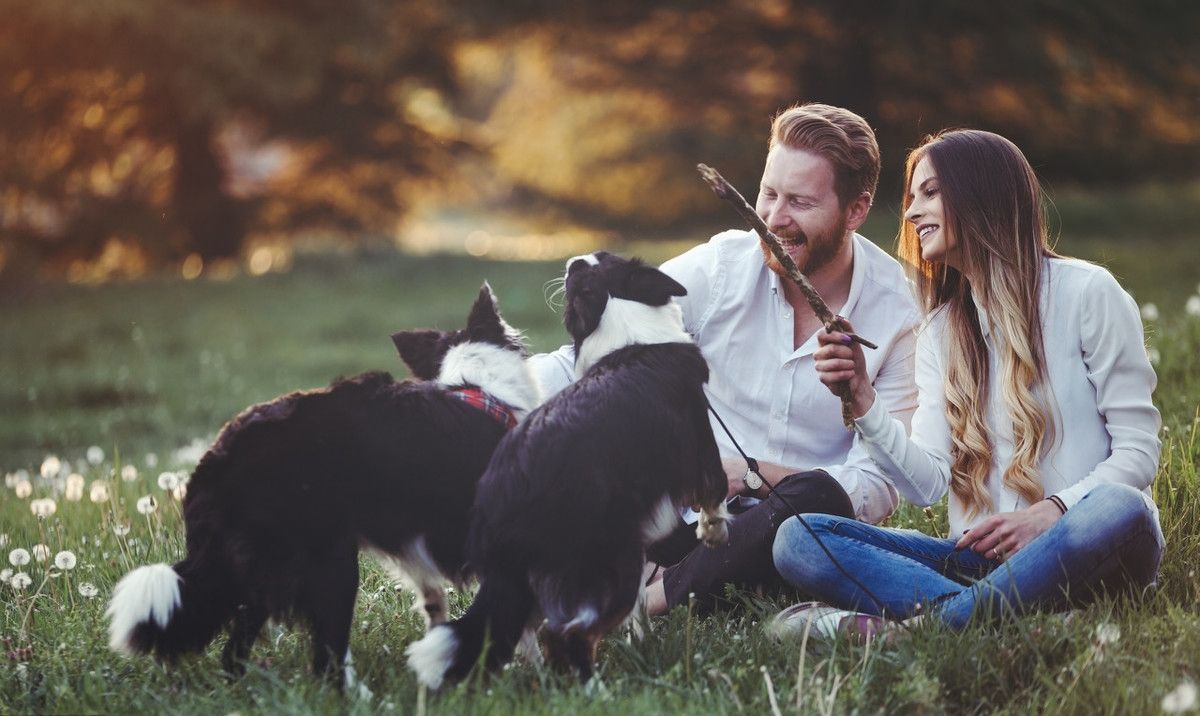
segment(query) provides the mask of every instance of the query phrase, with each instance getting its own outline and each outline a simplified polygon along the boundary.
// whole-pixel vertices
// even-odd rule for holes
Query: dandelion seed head
[[[0,583],[7,583],[13,574],[14,573],[13,569],[9,568],[5,568],[0,571]]]
[[[71,502],[77,502],[81,500],[86,482],[82,475],[76,473],[69,476],[65,485],[64,494],[65,499]]]
[[[146,454],[144,458],[144,462],[147,467],[152,469],[156,467],[158,463],[158,457],[155,453],[151,452]]]
[[[17,498],[22,499],[28,498],[32,493],[32,485],[30,481],[26,480],[19,480],[14,489],[15,494]]]
[[[1098,645],[1103,645],[1115,643],[1121,638],[1121,631],[1119,625],[1108,623],[1098,624],[1095,630],[1095,639]]]
[[[13,574],[8,583],[15,591],[23,591],[31,585],[32,579],[26,572],[18,572]]]
[[[119,537],[124,537],[129,533],[131,528],[128,524],[114,523],[112,529],[115,535]]]
[[[15,473],[6,473],[5,478],[5,484],[6,488],[10,489],[14,488],[16,484],[19,480],[19,476]]]
[[[50,550],[47,545],[38,543],[32,549],[33,558],[38,562],[45,562],[50,556]]]
[[[1199,696],[1197,686],[1189,680],[1185,680],[1164,696],[1161,702],[1161,707],[1164,712],[1173,714],[1182,713],[1193,710],[1197,707],[1198,697]]]
[[[54,563],[57,568],[66,571],[73,570],[77,563],[77,559],[74,553],[68,550],[62,550],[55,556]]]
[[[1200,317],[1200,295],[1192,295],[1187,300],[1185,304],[1185,311],[1189,316],[1196,317]]]
[[[157,508],[157,503],[153,496],[149,495],[145,495],[137,500],[136,508],[139,513],[143,515],[149,515],[155,512]]]
[[[1147,302],[1141,306],[1141,315],[1144,320],[1149,321],[1156,321],[1159,317],[1159,310],[1155,303]]]
[[[30,508],[34,516],[42,519],[47,518],[55,513],[57,508],[56,502],[51,498],[43,498],[30,501]]]
[[[16,548],[9,553],[9,562],[15,567],[20,567],[26,565],[30,562],[31,558],[29,551],[23,548]]]
[[[105,455],[103,449],[95,445],[91,445],[86,452],[86,460],[92,465],[98,465],[103,462]]]
[[[51,455],[47,455],[44,459],[40,467],[40,475],[45,479],[49,479],[55,477],[63,467],[62,461],[57,456]]]
[[[108,483],[103,480],[96,480],[91,483],[89,494],[90,500],[94,503],[100,503],[107,502],[110,497],[110,493]]]
[[[132,482],[137,480],[138,476],[138,470],[133,464],[127,464],[122,467],[120,474],[121,479],[126,482]]]
[[[177,501],[182,502],[187,493],[187,483],[181,483],[170,492]]]
[[[175,472],[171,472],[163,472],[158,476],[157,483],[160,489],[166,491],[170,491],[179,486],[180,482],[179,476]]]
[[[81,596],[88,599],[92,599],[98,595],[99,591],[94,584],[87,582],[79,583],[78,590]]]

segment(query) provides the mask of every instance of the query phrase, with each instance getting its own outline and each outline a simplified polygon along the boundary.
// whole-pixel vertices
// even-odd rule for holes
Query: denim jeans
[[[794,517],[781,524],[772,549],[778,572],[797,588],[835,606],[901,619],[928,612],[955,628],[965,627],[974,614],[987,619],[1034,609],[1061,609],[1083,605],[1105,592],[1142,589],[1155,583],[1163,542],[1156,516],[1139,491],[1125,485],[1107,484],[1093,489],[1045,532],[1003,562],[985,557],[967,548],[955,550],[956,539],[940,539],[912,530],[887,529],[828,515],[804,515],[804,519],[819,541]],[[854,579],[848,577],[831,561],[822,544]]]

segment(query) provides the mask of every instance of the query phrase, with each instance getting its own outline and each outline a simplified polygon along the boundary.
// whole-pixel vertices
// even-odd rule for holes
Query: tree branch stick
[[[741,194],[716,170],[700,163],[697,167],[703,179],[718,196],[730,203],[758,234],[792,281],[796,284],[827,332],[837,330],[848,334],[852,341],[875,350],[877,345],[847,330],[844,320],[832,312],[809,281],[799,269],[791,257],[784,249],[780,241],[767,226]],[[842,400],[843,421],[848,429],[853,429],[853,416],[851,411],[848,385],[843,384],[838,393]],[[808,243],[802,232],[799,238],[800,243]]]

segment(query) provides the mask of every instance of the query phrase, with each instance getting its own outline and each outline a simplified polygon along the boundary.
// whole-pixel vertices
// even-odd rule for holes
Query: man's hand
[[[827,333],[821,328],[817,333],[820,348],[814,353],[814,360],[819,379],[837,396],[840,384],[849,383],[851,399],[851,410],[856,418],[862,417],[874,402],[875,392],[867,375],[862,347],[858,344],[852,342],[848,334],[836,331]],[[854,331],[847,320],[845,325],[849,331]]]
[[[740,457],[722,457],[722,465],[726,473],[728,485],[727,499],[748,492],[743,478],[747,470],[747,464],[745,460]]]
[[[975,527],[967,531],[957,542],[956,548],[970,547],[975,552],[988,558],[1003,561],[1030,543],[1053,525],[1063,515],[1052,501],[1042,500],[1020,511],[997,514],[987,518]]]

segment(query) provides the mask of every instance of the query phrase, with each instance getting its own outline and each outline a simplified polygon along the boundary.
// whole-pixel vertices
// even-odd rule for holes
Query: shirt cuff
[[[890,415],[886,408],[882,405],[882,401],[877,394],[869,410],[861,417],[854,420],[855,424],[863,438],[872,442],[878,442],[878,438],[882,435],[888,426]]]

